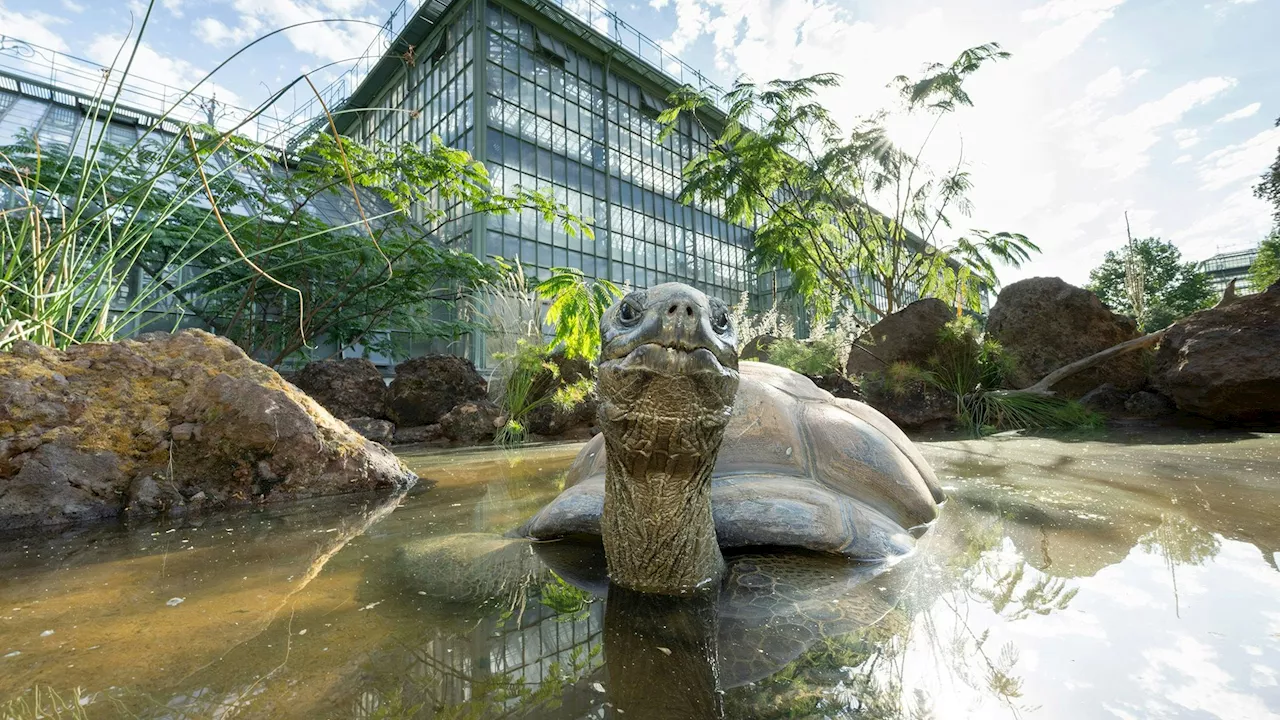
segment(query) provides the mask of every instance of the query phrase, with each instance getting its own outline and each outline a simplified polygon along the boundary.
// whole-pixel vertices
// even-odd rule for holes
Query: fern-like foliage
[[[598,357],[600,345],[600,321],[603,314],[614,301],[622,296],[622,290],[612,282],[602,279],[589,279],[577,268],[552,267],[551,276],[537,285],[536,291],[539,296],[550,301],[545,317],[546,322],[556,328],[552,346],[562,346],[566,357],[593,360]]]

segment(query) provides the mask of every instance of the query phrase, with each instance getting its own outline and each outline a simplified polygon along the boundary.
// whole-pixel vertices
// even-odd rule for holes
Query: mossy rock
[[[367,441],[271,369],[252,360],[230,341],[196,329],[173,334],[152,333],[134,340],[73,346],[65,352],[20,342],[9,353],[0,353],[0,472],[0,530],[108,517],[125,512],[143,516],[195,507],[222,507],[400,487],[416,479],[387,449]]]

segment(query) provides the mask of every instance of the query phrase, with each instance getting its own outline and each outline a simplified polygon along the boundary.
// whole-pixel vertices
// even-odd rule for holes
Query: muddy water
[[[399,548],[446,534],[506,531],[554,495],[578,446],[405,455],[417,472],[433,483],[402,498],[349,498],[254,513],[123,528],[114,526],[0,541],[0,717],[36,717],[36,706],[75,705],[61,717],[224,718],[626,718],[644,714],[645,697],[665,697],[664,716],[753,718],[1280,718],[1280,434],[1123,433],[1072,439],[1006,437],[922,442],[951,497],[917,557],[887,572],[829,586],[819,601],[858,609],[838,622],[814,604],[748,613],[737,607],[661,614],[657,634],[625,632],[650,609],[618,595],[609,603],[564,583],[544,582],[486,603],[446,603],[387,575]],[[703,623],[712,630],[687,646],[667,631]],[[658,684],[661,662],[689,662]]]

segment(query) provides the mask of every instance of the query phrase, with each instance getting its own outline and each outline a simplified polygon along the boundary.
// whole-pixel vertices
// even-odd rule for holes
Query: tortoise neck
[[[603,419],[607,461],[604,506],[601,521],[601,529],[611,581],[632,590],[668,594],[682,594],[717,587],[725,568],[717,540],[711,505],[711,478],[726,422],[703,417],[693,421],[665,418],[640,418],[630,415],[618,420]]]

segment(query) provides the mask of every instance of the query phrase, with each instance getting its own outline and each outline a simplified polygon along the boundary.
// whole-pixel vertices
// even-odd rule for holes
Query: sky
[[[980,70],[966,86],[975,104],[947,118],[930,139],[923,159],[940,169],[963,157],[974,183],[972,217],[957,219],[956,233],[972,228],[1023,233],[1043,250],[1020,268],[1002,269],[1002,283],[1033,276],[1055,276],[1083,285],[1106,251],[1125,243],[1125,212],[1135,237],[1157,236],[1175,243],[1190,260],[1256,244],[1270,230],[1270,211],[1250,190],[1280,149],[1280,51],[1280,0],[614,0],[596,0],[725,87],[743,75],[757,81],[837,71],[844,82],[820,98],[845,125],[894,101],[887,83],[898,74],[918,74],[925,62],[948,62],[966,47],[998,41],[1013,57]],[[156,0],[135,74],[159,82],[188,87],[242,45],[271,30],[305,20],[346,19],[350,22],[312,24],[268,39],[230,62],[205,89],[234,104],[252,106],[302,72],[314,71],[321,86],[363,50],[397,3],[387,0]],[[107,64],[136,27],[146,4],[135,0],[0,0],[0,33]],[[914,147],[923,135],[919,122],[892,122],[888,127],[894,140]]]

